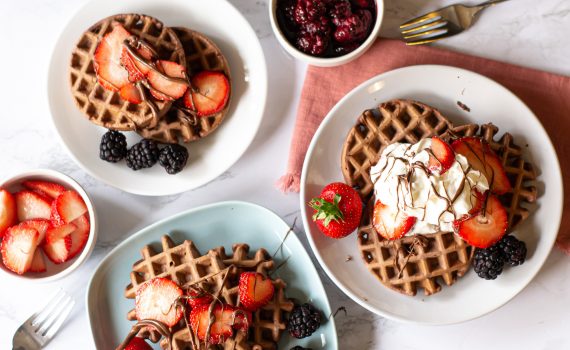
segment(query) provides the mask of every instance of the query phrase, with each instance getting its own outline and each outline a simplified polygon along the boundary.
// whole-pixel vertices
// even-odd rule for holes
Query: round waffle
[[[184,289],[190,285],[201,288],[211,293],[215,293],[221,289],[220,299],[233,306],[239,306],[238,295],[239,274],[246,271],[255,271],[266,275],[274,269],[274,262],[265,249],[259,249],[252,255],[247,244],[235,244],[232,248],[232,253],[226,253],[223,247],[219,247],[202,256],[192,241],[186,241],[176,246],[169,236],[162,236],[162,251],[157,251],[147,245],[141,250],[143,258],[134,264],[130,275],[131,283],[126,287],[125,296],[130,299],[134,299],[138,288],[145,282],[156,277],[163,277],[171,279]],[[286,283],[277,277],[273,282],[275,289],[274,297],[263,307],[252,314],[252,328],[247,336],[241,332],[237,332],[222,345],[208,347],[207,349],[264,350],[275,350],[281,334],[285,331],[287,314],[293,309],[294,303],[285,297]],[[170,328],[172,350],[192,349],[192,334],[188,331],[183,319],[178,324]],[[139,331],[138,336],[149,339],[154,342],[160,341],[162,349],[169,349],[169,342],[155,329],[145,327]],[[134,308],[127,315],[128,320],[137,320]],[[193,340],[202,349],[206,349],[203,343]]]
[[[71,58],[69,74],[72,94],[77,105],[92,123],[111,129],[120,130],[133,130],[145,128],[156,122],[151,109],[147,103],[133,104],[121,99],[118,92],[112,92],[103,88],[98,82],[93,63],[93,57],[97,46],[103,36],[112,30],[112,24],[116,22],[121,23],[125,29],[151,45],[158,54],[159,59],[173,61],[185,66],[186,62],[182,45],[173,30],[167,27],[157,19],[149,16],[136,14],[119,14],[103,19],[91,27],[83,34],[73,50]],[[159,117],[170,109],[171,102],[154,101],[157,106]]]
[[[142,129],[137,131],[141,136],[159,141],[165,143],[177,143],[180,141],[186,143],[198,140],[207,136],[215,130],[222,122],[228,111],[231,98],[231,87],[230,89],[230,96],[223,110],[213,115],[205,117],[198,117],[190,114],[174,106],[159,122],[157,126],[151,129]],[[223,72],[229,80],[231,86],[231,80],[228,62],[216,44],[203,34],[186,28],[172,28],[182,43],[186,59],[187,70],[190,76],[204,70],[219,71]]]
[[[448,141],[453,138],[468,136],[476,136],[485,139],[500,158],[513,188],[511,192],[499,197],[508,213],[509,230],[529,216],[528,205],[536,201],[537,191],[533,183],[536,177],[533,166],[522,158],[522,149],[514,143],[512,135],[507,133],[497,139],[498,128],[491,124],[481,125],[471,124],[455,127],[437,110],[422,103],[406,100],[393,100],[380,105],[377,110],[367,110],[358,119],[357,123],[349,132],[341,156],[343,174],[347,183],[357,187],[363,199],[367,204],[358,233],[357,241],[362,257],[369,269],[385,286],[407,295],[416,295],[418,288],[424,288],[424,295],[431,295],[441,290],[441,279],[447,285],[451,285],[468,271],[474,249],[453,232],[440,232],[428,235],[411,236],[392,241],[386,240],[377,234],[371,223],[374,200],[372,182],[369,175],[370,169],[379,159],[381,153],[385,147],[394,142],[416,143],[422,138],[437,135]]]

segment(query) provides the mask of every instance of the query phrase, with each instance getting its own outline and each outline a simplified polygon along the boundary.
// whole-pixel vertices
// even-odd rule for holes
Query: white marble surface
[[[10,349],[11,338],[18,325],[41,305],[46,294],[60,286],[74,295],[78,303],[69,321],[47,349],[94,349],[88,328],[84,302],[85,289],[91,273],[107,252],[123,239],[144,226],[185,209],[221,200],[236,199],[255,202],[274,210],[290,223],[299,215],[298,194],[283,195],[274,189],[273,183],[284,171],[295,114],[306,67],[287,56],[279,46],[271,31],[267,14],[267,0],[231,0],[253,25],[263,46],[269,69],[269,110],[253,143],[241,160],[218,179],[203,187],[180,195],[158,198],[148,198],[131,195],[105,185],[85,174],[68,156],[58,141],[50,122],[45,81],[51,48],[66,22],[87,1],[43,0],[22,1],[2,0],[0,6],[0,100],[5,109],[1,112],[0,145],[0,178],[21,170],[38,167],[54,168],[70,175],[79,181],[92,196],[100,217],[100,234],[96,249],[86,264],[70,276],[61,281],[44,285],[13,283],[0,278],[0,349]],[[554,249],[540,273],[526,289],[505,306],[489,315],[468,323],[443,327],[426,327],[398,323],[371,314],[344,296],[323,273],[322,278],[326,286],[333,309],[345,305],[349,316],[336,316],[341,349],[542,349],[570,349],[568,330],[570,322],[570,259]],[[448,48],[562,74],[570,75],[570,0],[512,0],[485,12],[479,23],[468,32],[439,44]],[[454,3],[448,0],[386,0],[386,15],[382,30],[383,36],[396,36],[396,25],[406,19],[442,5]],[[306,243],[303,232],[298,235]]]

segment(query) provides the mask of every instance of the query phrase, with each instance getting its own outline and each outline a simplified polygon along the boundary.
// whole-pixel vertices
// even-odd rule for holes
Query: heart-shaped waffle
[[[341,158],[343,174],[347,183],[357,187],[366,205],[361,224],[358,230],[358,244],[363,259],[371,272],[386,286],[407,295],[416,295],[418,288],[423,288],[426,295],[430,295],[441,290],[441,279],[447,285],[451,285],[468,271],[474,249],[452,232],[439,232],[421,237],[412,236],[393,241],[386,240],[377,234],[371,223],[374,199],[372,182],[370,178],[370,169],[378,160],[383,149],[393,142],[417,143],[421,138],[439,136],[447,140],[464,136],[476,136],[485,139],[500,158],[513,188],[511,192],[499,196],[508,213],[509,230],[529,216],[528,205],[536,201],[537,191],[533,184],[536,176],[533,166],[522,158],[522,149],[514,143],[512,135],[507,133],[496,140],[498,128],[491,124],[480,126],[472,124],[455,127],[436,109],[418,102],[406,100],[393,100],[380,105],[377,110],[367,110],[359,118],[356,124],[350,131],[344,145]]]
[[[189,286],[198,287],[213,294],[221,290],[219,298],[233,306],[239,306],[238,291],[239,275],[246,271],[255,271],[267,276],[274,268],[274,261],[264,249],[257,250],[254,254],[250,254],[248,244],[234,244],[232,254],[227,254],[223,247],[219,247],[202,256],[192,241],[187,240],[177,246],[168,235],[161,238],[162,251],[157,251],[151,246],[146,246],[141,250],[142,258],[134,264],[130,275],[131,283],[126,287],[125,298],[134,299],[138,288],[147,281],[157,277],[169,278],[183,289]],[[235,332],[234,336],[221,345],[209,345],[207,348],[203,342],[198,345],[200,349],[270,350],[277,349],[277,343],[281,335],[285,330],[287,316],[294,306],[293,302],[286,298],[285,293],[286,283],[277,277],[273,281],[275,292],[273,299],[259,310],[253,313],[252,325],[247,336],[241,332]],[[172,350],[193,349],[191,335],[183,319],[179,323],[169,329],[172,335]],[[169,349],[169,340],[162,337],[161,333],[152,327],[142,327],[137,335],[155,342],[159,341],[162,349]],[[128,320],[137,321],[134,308],[127,315]]]

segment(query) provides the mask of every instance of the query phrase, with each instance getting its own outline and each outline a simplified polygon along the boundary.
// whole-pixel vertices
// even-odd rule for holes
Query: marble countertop
[[[91,194],[100,217],[100,235],[92,256],[79,270],[60,281],[43,285],[7,282],[0,276],[0,349],[10,349],[12,335],[19,325],[43,303],[44,295],[60,286],[72,294],[78,302],[67,323],[47,349],[94,349],[87,323],[84,300],[86,286],[92,272],[104,256],[117,244],[134,232],[156,221],[186,209],[217,201],[232,199],[250,201],[270,208],[290,223],[300,214],[298,194],[283,195],[272,186],[275,180],[284,173],[291,134],[306,66],[286,55],[271,32],[265,0],[230,0],[248,19],[261,41],[270,72],[268,102],[271,106],[253,143],[240,161],[217,179],[202,187],[179,195],[151,198],[128,194],[99,182],[82,171],[65,152],[54,133],[49,116],[45,79],[52,46],[65,24],[86,1],[44,0],[24,1],[6,0],[0,2],[0,100],[4,106],[0,131],[0,178],[16,172],[39,167],[53,168],[72,176]],[[541,271],[528,287],[502,308],[476,320],[452,326],[432,327],[399,323],[372,314],[350,300],[319,270],[333,308],[346,307],[347,315],[339,314],[336,319],[341,349],[494,349],[507,348],[530,349],[570,349],[570,339],[567,335],[570,322],[570,264],[568,258],[554,249]],[[570,32],[570,0],[512,0],[484,13],[476,26],[467,32],[437,45],[452,49],[570,76],[570,48],[568,36]],[[381,32],[382,36],[395,37],[397,25],[405,20],[434,8],[455,2],[447,0],[386,0],[385,18]],[[300,228],[298,234],[309,251],[304,234]]]

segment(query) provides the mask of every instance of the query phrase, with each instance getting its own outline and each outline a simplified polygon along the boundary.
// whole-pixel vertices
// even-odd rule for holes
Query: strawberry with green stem
[[[309,202],[309,206],[315,210],[312,218],[323,233],[328,236],[336,239],[345,237],[354,231],[359,225],[362,213],[362,202],[357,191],[344,183],[336,182],[325,186],[321,192],[318,198],[314,198]]]

